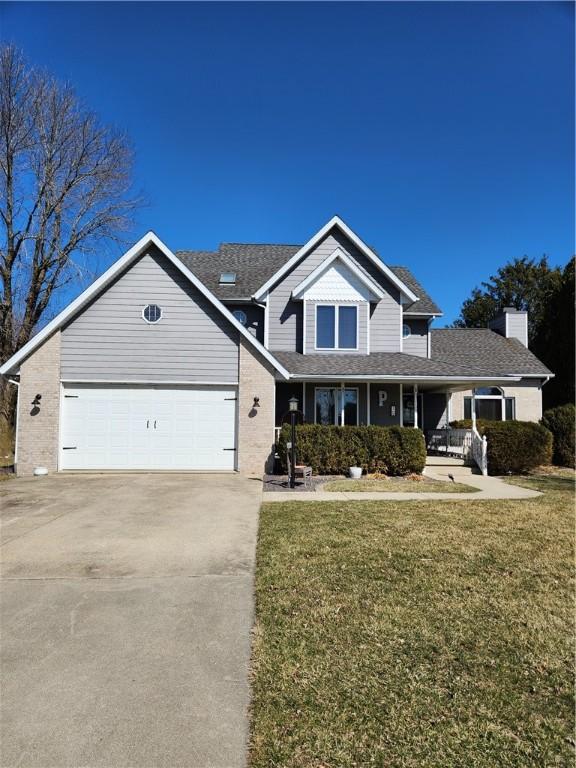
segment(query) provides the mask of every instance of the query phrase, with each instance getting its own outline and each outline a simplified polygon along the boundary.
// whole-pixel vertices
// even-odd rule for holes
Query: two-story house
[[[39,465],[56,470],[177,470],[263,472],[273,454],[275,431],[287,414],[289,398],[297,397],[305,421],[335,425],[366,424],[410,426],[430,431],[462,417],[533,420],[541,417],[541,388],[552,374],[527,348],[527,314],[506,308],[489,329],[434,329],[430,326],[443,313],[406,267],[390,266],[337,216],[333,218],[303,245],[222,244],[217,251],[172,251],[152,233],[146,235],[0,369],[18,387],[17,472],[27,474]]]

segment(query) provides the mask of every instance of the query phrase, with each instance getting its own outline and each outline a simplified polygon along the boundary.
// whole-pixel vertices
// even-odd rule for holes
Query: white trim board
[[[253,298],[260,301],[273,285],[296,264],[317,244],[327,235],[332,228],[337,227],[388,279],[398,289],[409,299],[414,302],[420,298],[404,283],[398,277],[344,222],[339,216],[334,216],[303,246],[267,281],[254,293]]]
[[[195,287],[285,379],[289,379],[289,373],[269,351],[240,323],[234,317],[231,312],[171,251],[154,232],[149,231],[119,259],[26,344],[0,367],[0,376],[9,373],[47,338],[58,329],[110,283],[115,276],[125,269],[142,254],[151,245],[156,246],[161,252]]]

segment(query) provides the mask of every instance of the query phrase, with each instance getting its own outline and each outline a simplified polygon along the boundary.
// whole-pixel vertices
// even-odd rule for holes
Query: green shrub
[[[547,410],[544,414],[542,420],[542,425],[552,432],[553,438],[553,463],[560,466],[575,467],[575,431],[576,407],[572,404],[567,404]]]
[[[420,430],[411,428],[374,426],[342,427],[309,424],[297,426],[297,462],[311,466],[315,474],[347,474],[349,467],[354,465],[361,466],[366,473],[380,472],[390,475],[405,475],[413,472],[421,473],[425,465],[426,453],[424,437]],[[285,424],[281,431],[278,446],[278,450],[284,470],[287,471],[287,454],[286,443],[290,441],[290,426]]]
[[[462,419],[450,422],[450,427],[457,429],[472,429],[472,419]],[[494,423],[493,421],[490,421],[478,419],[477,422],[477,428],[479,432],[484,425]]]
[[[487,439],[487,448],[488,470],[491,475],[513,474],[524,473],[529,471],[540,465],[550,464],[552,456],[552,434],[543,426],[533,422],[511,421],[486,421],[479,430]]]

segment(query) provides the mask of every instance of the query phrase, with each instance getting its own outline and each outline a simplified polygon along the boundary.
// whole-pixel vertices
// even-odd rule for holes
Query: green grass
[[[5,420],[0,418],[0,467],[11,466],[14,462],[14,437],[13,430],[7,426]]]
[[[459,493],[478,492],[479,489],[465,484],[432,480],[422,476],[393,478],[383,477],[368,477],[360,480],[342,479],[329,482],[322,487],[322,491],[335,492],[400,492],[423,493],[435,492],[450,493]]]
[[[545,496],[523,501],[302,502],[263,504],[257,555],[256,591],[257,615],[253,641],[252,768],[327,768],[365,766],[384,768],[480,768],[573,765],[573,481],[563,477],[532,477],[516,481],[544,491]]]

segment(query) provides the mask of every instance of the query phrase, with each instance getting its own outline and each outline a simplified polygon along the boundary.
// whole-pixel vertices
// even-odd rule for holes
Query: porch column
[[[414,407],[414,428],[418,428],[418,385],[414,383],[413,387]]]
[[[446,390],[445,397],[446,425],[446,429],[448,429],[450,425],[450,412],[449,414],[450,409],[451,393],[447,391]]]
[[[472,390],[471,407],[472,427],[475,432],[476,429],[476,402],[475,393],[474,389]]]
[[[366,409],[366,419],[367,425],[371,425],[370,403],[371,391],[371,387],[370,382],[366,382],[366,394],[367,398]]]

